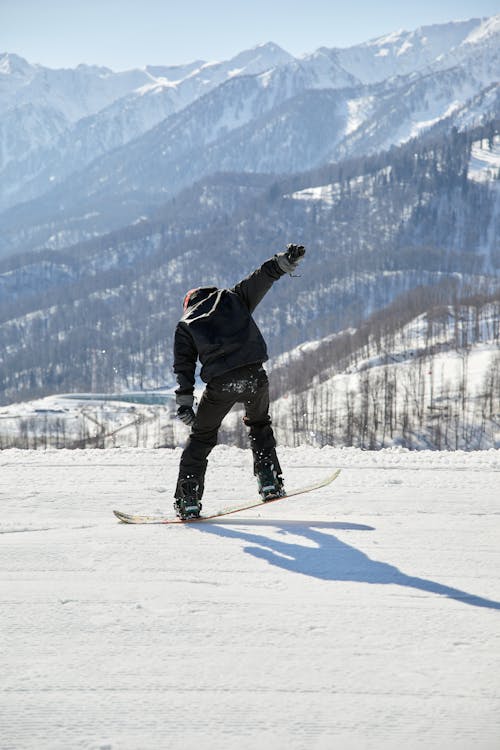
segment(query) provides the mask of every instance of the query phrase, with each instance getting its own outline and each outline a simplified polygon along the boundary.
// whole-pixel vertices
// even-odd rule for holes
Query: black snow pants
[[[281,471],[275,450],[276,444],[269,414],[269,385],[267,375],[262,365],[257,364],[239,368],[214,378],[208,383],[199,403],[195,421],[181,457],[178,480],[175,496],[180,497],[180,483],[187,478],[197,479],[200,489],[200,498],[203,493],[204,481],[208,455],[216,445],[218,433],[222,420],[236,403],[243,403],[245,407],[244,422],[249,429],[250,444],[254,455],[254,466],[264,458],[271,458],[279,475]]]

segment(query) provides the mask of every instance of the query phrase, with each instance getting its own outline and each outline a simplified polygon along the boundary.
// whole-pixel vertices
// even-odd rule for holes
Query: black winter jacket
[[[201,363],[201,378],[206,382],[233,369],[246,365],[265,362],[268,358],[266,343],[252,316],[253,311],[277,279],[284,274],[272,258],[231,289],[219,289],[215,287],[202,287],[191,293],[186,311],[176,327],[174,342],[174,369],[178,382],[177,395],[189,395],[193,393],[197,358]]]

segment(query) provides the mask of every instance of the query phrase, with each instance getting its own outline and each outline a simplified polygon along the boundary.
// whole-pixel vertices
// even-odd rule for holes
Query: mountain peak
[[[290,62],[294,59],[292,55],[273,42],[263,42],[249,49],[242,51],[228,61],[233,65],[241,65],[246,66],[258,61],[259,68],[262,69],[262,61],[269,62],[270,66],[274,66],[284,64]]]
[[[28,61],[21,57],[15,54],[6,52],[8,53],[0,53],[0,74],[9,75],[27,75],[32,69],[32,67]]]
[[[394,45],[409,39],[421,40],[424,44],[430,39],[440,39],[444,46],[448,45],[454,41],[459,44],[462,41],[483,23],[485,19],[475,18],[453,21],[439,24],[423,25],[412,30],[400,29],[370,40],[357,46],[365,47],[372,46]]]
[[[347,48],[335,48],[331,51],[337,53],[337,59],[343,68],[365,84],[372,83],[426,69],[437,62],[446,63],[453,51],[462,46],[465,41],[482,40],[484,35],[492,36],[496,31],[495,16],[491,19],[472,18],[464,21],[452,21],[447,23],[422,26],[411,31],[400,29],[387,34]]]
[[[490,38],[500,34],[500,14],[487,18],[480,19],[479,24],[467,37],[464,41],[464,44],[475,44],[480,43]]]
[[[288,55],[288,53],[281,47],[277,44],[271,41],[266,41],[268,42],[263,42],[256,45],[253,49],[256,50],[260,50],[267,51],[273,53],[285,54]]]
[[[165,79],[169,81],[179,81],[195,72],[200,70],[206,64],[206,60],[198,59],[189,63],[176,65],[147,65],[144,69],[146,73],[157,79]]]

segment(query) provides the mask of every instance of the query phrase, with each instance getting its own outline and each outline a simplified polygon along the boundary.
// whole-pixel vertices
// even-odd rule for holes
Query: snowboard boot
[[[177,495],[174,504],[174,509],[178,517],[182,520],[188,520],[192,518],[199,518],[202,507],[200,486],[196,479],[188,478],[179,482],[177,490]]]
[[[285,491],[282,476],[278,473],[272,460],[263,460],[255,464],[255,473],[257,477],[259,492],[264,502],[285,495]]]

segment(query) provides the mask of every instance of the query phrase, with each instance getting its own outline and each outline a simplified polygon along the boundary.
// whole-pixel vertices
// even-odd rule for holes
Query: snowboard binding
[[[202,508],[200,486],[196,480],[192,479],[185,479],[178,484],[179,495],[173,505],[177,516],[182,520],[187,520],[199,517]]]
[[[259,492],[264,502],[284,496],[285,492],[282,476],[277,471],[273,462],[269,460],[260,462],[255,467],[255,472],[257,479]]]

